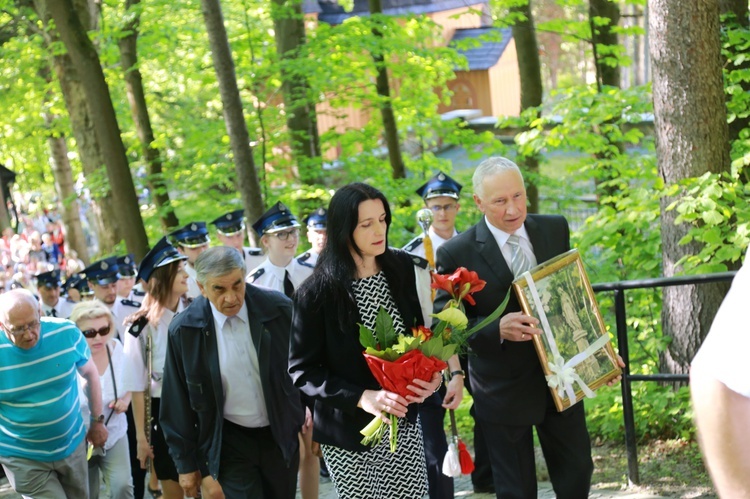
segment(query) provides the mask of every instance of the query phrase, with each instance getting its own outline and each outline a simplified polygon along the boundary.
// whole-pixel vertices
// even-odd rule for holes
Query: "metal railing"
[[[718,273],[637,280],[592,284],[594,292],[603,292],[610,291],[614,292],[614,301],[616,321],[616,331],[619,353],[625,363],[621,383],[626,446],[628,465],[628,477],[631,484],[639,484],[638,458],[637,453],[634,415],[631,388],[631,381],[686,382],[690,379],[688,375],[659,373],[648,375],[636,375],[630,374],[630,364],[627,332],[625,291],[631,289],[644,289],[718,282],[730,281],[734,278],[736,271]]]

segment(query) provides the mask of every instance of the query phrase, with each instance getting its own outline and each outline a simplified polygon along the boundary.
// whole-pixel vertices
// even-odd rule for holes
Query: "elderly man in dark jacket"
[[[216,247],[203,252],[194,264],[202,295],[170,323],[162,396],[160,420],[170,452],[180,475],[180,483],[188,496],[197,497],[199,486],[203,486],[204,497],[220,492],[231,498],[294,498],[299,457],[298,435],[305,417],[299,393],[286,371],[291,317],[291,301],[280,293],[245,284],[246,269],[242,255],[231,247]]]

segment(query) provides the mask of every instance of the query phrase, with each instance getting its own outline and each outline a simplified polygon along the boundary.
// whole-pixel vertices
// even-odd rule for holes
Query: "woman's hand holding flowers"
[[[407,395],[406,398],[410,403],[421,403],[435,392],[439,388],[442,381],[442,375],[438,372],[432,374],[432,377],[428,382],[420,379],[414,379],[412,384],[406,387],[417,395]]]
[[[403,417],[406,415],[408,402],[405,398],[395,393],[384,390],[365,390],[362,394],[359,401],[358,406],[368,413],[380,418],[385,424],[390,422],[388,415],[393,415],[399,417]]]

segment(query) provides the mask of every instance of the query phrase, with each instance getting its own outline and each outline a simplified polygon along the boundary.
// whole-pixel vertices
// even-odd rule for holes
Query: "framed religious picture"
[[[619,366],[578,250],[573,249],[537,266],[519,277],[512,284],[524,313],[538,318],[543,333],[532,338],[558,411],[566,410],[585,396],[593,397],[597,389],[622,373]]]

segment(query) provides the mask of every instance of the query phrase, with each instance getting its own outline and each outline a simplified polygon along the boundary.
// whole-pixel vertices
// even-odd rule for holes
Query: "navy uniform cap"
[[[182,228],[176,230],[169,234],[176,244],[189,248],[197,248],[209,243],[208,231],[206,227],[206,223],[201,221],[202,222],[193,222],[188,224]]]
[[[137,278],[147,282],[156,268],[162,267],[174,262],[187,259],[187,256],[182,254],[172,245],[168,241],[166,237],[162,237],[157,243],[146,255],[143,259],[140,266]]]
[[[94,294],[93,290],[89,287],[87,279],[80,279],[75,283],[71,286],[79,291],[81,297],[86,297],[91,296]]]
[[[230,236],[242,231],[245,229],[244,214],[244,209],[240,209],[225,214],[210,222],[211,224],[215,226],[218,232],[226,236]]]
[[[293,227],[301,227],[296,218],[282,202],[278,202],[264,213],[252,226],[258,235],[269,234],[275,233]]]
[[[62,285],[62,293],[66,293],[69,288],[74,287],[77,283],[81,281],[85,281],[80,274],[74,274],[69,276]]]
[[[317,229],[326,229],[327,225],[327,211],[324,207],[320,207],[314,212],[308,216],[303,220],[308,228]]]
[[[432,198],[443,196],[450,197],[454,199],[459,199],[459,194],[463,186],[449,176],[441,171],[440,171],[418,189],[416,191],[425,201]]]
[[[58,270],[55,270],[47,272],[41,273],[36,276],[37,282],[37,287],[41,287],[43,286],[49,289],[51,289],[59,287],[61,283],[60,278],[60,274]]]
[[[136,275],[136,268],[135,259],[134,255],[131,253],[124,256],[117,257],[118,271],[121,276],[128,277],[132,277]]]
[[[120,276],[117,263],[117,257],[113,256],[93,263],[82,272],[85,276],[87,280],[95,282],[100,285],[110,284],[119,280]]]

